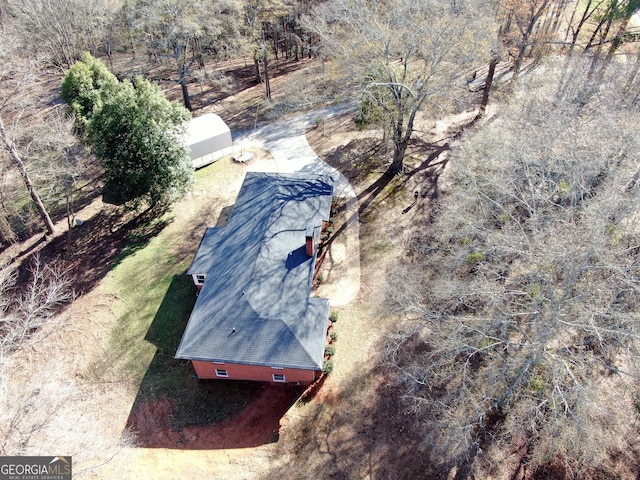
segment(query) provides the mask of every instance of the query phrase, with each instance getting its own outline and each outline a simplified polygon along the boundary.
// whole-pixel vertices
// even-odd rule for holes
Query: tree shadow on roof
[[[128,418],[123,438],[134,434],[137,446],[149,448],[194,449],[219,449],[252,447],[276,441],[282,417],[303,391],[303,387],[264,384],[259,382],[216,380],[198,380],[189,361],[175,359],[174,355],[196,298],[196,291],[189,275],[175,275],[144,339],[158,348],[143,378]]]

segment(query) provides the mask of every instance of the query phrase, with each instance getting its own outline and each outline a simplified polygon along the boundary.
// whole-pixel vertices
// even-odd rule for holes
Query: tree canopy
[[[67,72],[62,83],[61,96],[66,101],[78,127],[84,132],[93,114],[101,109],[105,101],[114,94],[119,87],[119,83],[115,75],[111,73],[104,63],[86,52],[82,56]]]
[[[123,202],[134,202],[145,200],[153,205],[171,202],[184,196],[192,182],[193,171],[183,139],[190,114],[185,108],[174,102],[168,101],[157,85],[139,77],[132,81],[126,80],[120,84],[115,94],[93,115],[88,128],[88,137],[93,151],[105,167],[106,182],[105,189]]]
[[[637,159],[640,120],[636,105],[627,101],[619,74],[607,79],[608,93],[584,103],[580,81],[558,92],[557,82],[542,81],[558,68],[547,64],[544,73],[532,74],[523,89],[494,122],[468,137],[453,154],[454,182],[449,197],[442,203],[437,219],[413,245],[409,263],[395,274],[389,290],[392,303],[410,318],[410,326],[389,345],[389,361],[400,374],[408,398],[434,434],[428,439],[441,448],[443,463],[467,458],[467,465],[491,464],[497,451],[526,451],[522,458],[532,470],[546,463],[564,462],[567,471],[579,468],[598,469],[598,463],[619,448],[619,433],[633,423],[631,419],[620,420],[612,405],[634,405],[634,390],[627,387],[638,378],[640,335],[640,273],[636,206],[640,198]],[[612,390],[619,393],[614,403],[609,395]],[[589,66],[580,63],[583,78]]]
[[[316,9],[309,23],[321,37],[325,54],[338,60],[345,75],[354,79],[357,84],[357,97],[366,113],[373,113],[383,118],[393,143],[394,149],[391,171],[396,174],[402,171],[404,155],[413,131],[417,113],[429,103],[430,109],[441,112],[450,110],[465,78],[465,69],[488,62],[492,45],[496,37],[494,16],[489,8],[472,2],[454,2],[446,0],[427,0],[423,1],[403,0],[393,2],[364,0],[348,1],[337,0],[323,4]]]
[[[145,46],[152,59],[162,61],[169,58],[174,63],[177,79],[182,91],[184,104],[187,109],[192,110],[190,95],[188,89],[188,78],[194,66],[204,67],[204,54],[208,53],[215,57],[223,57],[227,50],[234,50],[239,34],[236,18],[240,16],[238,5],[232,1],[205,2],[201,0],[133,0],[123,4],[121,15],[128,18],[135,26],[132,31],[132,38]]]
[[[81,57],[82,52],[87,51],[94,53],[102,46],[105,38],[106,26],[113,14],[112,6],[115,3],[110,0],[6,0],[9,11],[17,20],[18,31],[26,49],[31,51],[34,56],[40,56],[44,54],[52,64],[62,69],[68,68]]]
[[[137,204],[141,201],[146,201],[153,205],[169,203],[184,196],[192,181],[193,169],[190,163],[184,137],[190,113],[177,103],[168,101],[158,86],[140,77],[120,83],[101,61],[86,53],[67,73],[62,83],[62,96],[67,101],[81,133],[86,135],[86,139],[105,170],[105,190],[114,201]]]

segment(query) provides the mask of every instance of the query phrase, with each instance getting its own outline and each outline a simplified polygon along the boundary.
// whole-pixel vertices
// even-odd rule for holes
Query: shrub
[[[468,246],[469,245],[473,242],[473,238],[469,236],[465,236],[460,239],[460,244],[464,246]]]
[[[475,252],[470,254],[467,256],[467,263],[474,264],[480,263],[480,262],[484,261],[485,258],[483,253],[479,252]]]
[[[66,73],[61,86],[61,96],[67,103],[69,113],[73,114],[78,132],[84,134],[92,115],[102,108],[103,104],[115,95],[120,85],[115,75],[111,73],[103,62],[93,57],[86,51],[82,56]]]
[[[338,318],[338,312],[334,311],[333,311],[330,313],[329,320],[333,323],[337,322]]]
[[[328,357],[332,357],[335,353],[335,346],[331,345],[327,345],[325,349],[325,355]]]
[[[322,372],[323,374],[328,375],[333,371],[333,367],[334,367],[333,361],[329,360],[325,360],[323,363]]]
[[[331,331],[330,337],[331,341],[336,342],[338,339],[338,332],[334,332],[336,331],[332,332]]]
[[[525,291],[529,294],[532,299],[534,299],[540,296],[541,292],[541,286],[538,282],[533,284],[529,285],[525,288]]]

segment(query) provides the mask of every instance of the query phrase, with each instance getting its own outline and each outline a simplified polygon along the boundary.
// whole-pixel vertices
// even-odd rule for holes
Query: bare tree
[[[5,148],[9,153],[10,158],[13,163],[18,169],[25,185],[34,203],[48,233],[53,234],[55,230],[53,223],[44,204],[41,199],[36,189],[26,168],[23,160],[14,143],[9,137],[2,120],[2,110],[6,104],[0,107],[0,136]]]
[[[388,289],[392,305],[407,316],[407,328],[389,343],[388,361],[402,380],[404,397],[425,422],[425,439],[435,445],[441,463],[460,466],[459,475],[466,471],[483,478],[502,455],[513,455],[511,478],[529,478],[546,464],[562,462],[566,471],[581,471],[580,478],[587,478],[612,455],[627,455],[620,436],[633,422],[633,398],[640,372],[640,266],[636,257],[640,243],[635,206],[640,199],[637,164],[639,112],[624,101],[623,84],[616,74],[607,79],[608,94],[582,103],[580,84],[554,97],[555,83],[546,79],[557,69],[547,64],[544,74],[532,75],[498,118],[466,139],[453,153],[454,185],[439,209],[438,218],[414,244],[405,267],[395,273]]]
[[[261,83],[263,78],[260,66],[266,57],[267,53],[267,49],[266,44],[268,32],[268,27],[274,25],[274,19],[283,18],[290,12],[291,7],[285,2],[281,0],[246,0],[242,2],[242,6],[244,21],[241,30],[253,51],[253,55],[256,78],[257,82]],[[277,41],[274,49],[277,59]],[[271,98],[267,87],[267,98]],[[265,71],[268,66],[265,64]]]
[[[51,204],[58,203],[63,203],[67,219],[68,243],[70,243],[72,230],[75,224],[75,202],[79,193],[78,184],[85,175],[89,164],[93,161],[84,145],[80,143],[74,135],[75,127],[73,119],[66,114],[63,106],[50,110],[42,121],[23,130],[21,142],[25,147],[25,153],[31,161],[34,169],[34,181],[41,185],[40,191],[46,201]]]
[[[560,2],[559,6],[550,0],[504,0],[500,2],[499,16],[502,21],[500,32],[508,48],[514,51],[509,52],[513,56],[514,62],[513,67],[514,77],[518,76],[526,56],[537,45],[547,42],[552,34],[542,28],[543,21],[551,14],[556,17],[558,12],[557,8],[563,9],[566,1]]]
[[[188,79],[192,68],[197,64],[202,65],[202,44],[208,44],[223,36],[233,36],[234,28],[228,28],[228,18],[237,13],[233,4],[212,4],[199,0],[173,0],[171,1],[154,1],[148,2],[140,1],[136,3],[135,17],[133,21],[139,32],[139,41],[145,45],[151,58],[156,59],[170,58],[175,64],[185,107],[192,111],[191,101],[188,89]]]
[[[271,92],[269,70],[269,54],[267,46],[263,43],[260,47],[255,50],[254,55],[254,62],[256,69],[256,81],[261,83],[264,79],[265,87],[265,96],[267,100],[271,100]],[[264,66],[261,71],[260,65]]]
[[[73,298],[70,281],[61,270],[54,266],[44,264],[37,255],[30,264],[29,271],[30,280],[18,293],[14,292],[15,280],[15,271],[9,270],[9,267],[3,267],[0,271],[0,357],[6,357],[16,350],[24,346],[37,331],[59,312],[59,309]]]
[[[571,55],[573,51],[578,44],[578,40],[583,30],[583,27],[598,16],[600,11],[603,10],[608,1],[609,0],[589,0],[586,2],[575,2],[574,7],[570,16],[567,21],[567,28],[565,36],[565,42],[569,42],[568,54]],[[583,7],[581,13],[579,13],[579,7]]]
[[[613,2],[611,4],[617,4],[617,9],[612,10],[611,15],[618,18],[620,22],[617,30],[611,41],[605,61],[608,62],[612,59],[614,54],[620,47],[624,43],[629,25],[634,14],[640,10],[640,1],[636,0],[627,0],[629,1]],[[631,38],[635,38],[634,34]]]
[[[26,49],[41,55],[42,50],[46,52],[46,57],[55,65],[61,68],[69,68],[80,56],[85,50],[94,53],[104,44],[106,19],[112,14],[110,0],[9,0],[10,11],[17,16],[17,25]]]
[[[3,61],[3,66],[0,70],[0,138],[11,167],[10,172],[18,172],[23,183],[48,234],[54,234],[54,226],[47,205],[52,208],[62,200],[66,205],[69,220],[73,217],[74,182],[83,172],[81,159],[86,160],[85,150],[72,135],[73,128],[70,120],[64,114],[62,106],[45,109],[46,113],[36,111],[43,107],[38,100],[34,100],[33,92],[40,88],[38,75],[44,64],[34,61],[17,62],[16,55],[20,49],[19,36],[10,30],[5,37],[5,41],[0,47],[0,57]],[[3,212],[7,212],[7,203],[21,203],[8,197],[2,201]]]
[[[443,0],[430,0],[417,3],[409,0],[348,2],[340,0],[320,5],[314,12],[308,26],[321,36],[325,55],[335,57],[340,63],[344,77],[357,82],[357,94],[362,105],[382,113],[390,128],[394,149],[390,171],[395,174],[402,171],[405,152],[413,132],[416,114],[427,105],[437,112],[446,111],[451,103],[451,97],[459,92],[463,69],[488,62],[491,46],[495,36],[492,12],[474,2],[459,2]]]
[[[16,48],[15,37],[6,34],[4,43],[0,48],[0,60],[4,61],[3,67],[0,71],[0,88],[4,94],[0,101],[0,139],[4,148],[8,153],[10,161],[18,170],[29,194],[48,233],[54,233],[54,226],[46,208],[39,195],[33,183],[24,161],[12,137],[5,127],[3,117],[10,102],[15,101],[16,96],[26,88],[25,84],[32,78],[31,66],[24,71],[20,69],[14,69],[16,62],[12,61]],[[18,113],[15,118],[21,117]]]

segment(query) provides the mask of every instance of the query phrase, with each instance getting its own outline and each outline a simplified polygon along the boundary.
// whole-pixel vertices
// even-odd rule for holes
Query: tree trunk
[[[595,11],[595,7],[592,11],[589,10],[592,4],[592,0],[589,0],[586,5],[582,15],[578,23],[574,28],[572,34],[568,52],[570,56],[571,55],[577,43],[578,38],[583,27],[587,21]],[[573,14],[567,30],[567,36],[573,24]],[[574,10],[574,14],[576,13],[578,6],[578,2],[576,2],[576,6]]]
[[[551,8],[553,15],[553,19],[551,23],[550,29],[546,32],[548,36],[545,38],[545,43],[552,40],[558,33],[560,29],[560,22],[562,17],[562,13],[567,7],[567,0],[563,0],[560,2],[554,3]]]
[[[67,228],[68,226],[67,233],[66,248],[70,250],[72,238],[72,230],[74,222],[73,209],[71,196],[71,192],[66,192],[66,202],[67,224]]]
[[[408,142],[408,138],[405,134],[403,126],[404,122],[405,105],[401,96],[396,98],[397,117],[392,120],[391,125],[392,129],[391,130],[394,148],[392,163],[389,170],[392,175],[397,175],[403,172],[404,166],[404,156]]]
[[[612,41],[606,57],[605,62],[609,62],[611,61],[616,50],[621,46],[623,42],[623,38],[626,32],[627,27],[631,17],[629,16],[624,18],[620,26],[616,35]]]
[[[186,75],[186,68],[184,65],[180,65],[179,69],[180,83],[181,88],[185,107],[190,111],[194,110],[193,109],[191,104],[190,97],[188,90]]]
[[[397,175],[402,173],[404,169],[404,157],[408,143],[407,141],[402,140],[400,141],[394,141],[394,147],[393,160],[391,165],[389,169],[392,175]]]
[[[538,22],[541,17],[546,11],[549,4],[550,0],[545,0],[538,6],[537,11],[532,4],[530,14],[527,20],[526,30],[516,18],[522,37],[518,49],[518,53],[514,61],[513,74],[513,78],[514,84],[518,77],[525,57],[530,39],[535,39],[534,33],[537,27]]]
[[[273,38],[273,47],[275,54],[275,59],[278,60],[279,58],[278,50],[279,38],[277,29],[274,25],[272,28]]]
[[[13,142],[8,137],[2,120],[0,117],[0,136],[1,136],[6,149],[9,153],[12,161],[18,168],[28,191],[37,208],[39,214],[49,235],[54,233],[54,225],[30,178],[23,162]]]
[[[269,77],[268,64],[268,56],[266,51],[265,49],[264,56],[264,68],[265,82],[266,98],[270,100],[271,98],[270,81]]]
[[[480,105],[478,117],[481,117],[485,112],[488,103],[493,80],[497,64],[498,64],[498,57],[492,57],[489,64],[488,73],[486,78],[485,85],[483,92],[483,96]]]
[[[391,174],[396,175],[401,174],[404,169],[404,156],[413,132],[415,118],[423,103],[427,97],[421,93],[413,104],[408,109],[406,102],[407,98],[405,95],[401,95],[397,98],[396,107],[398,115],[391,123],[394,148],[393,159],[389,170]],[[404,121],[404,117],[408,112],[408,120],[405,127]]]
[[[521,70],[527,46],[529,32],[527,32],[523,35],[521,43],[518,49],[518,53],[514,61],[513,68],[513,80],[517,79]]]
[[[564,43],[567,43],[569,37],[571,31],[572,33],[573,25],[573,21],[577,12],[578,6],[578,2],[575,2],[571,15],[568,21],[567,22],[567,26],[564,37]]]
[[[600,33],[600,38],[597,43],[598,47],[598,52],[600,48],[602,43],[606,38],[612,23],[612,19],[610,15],[605,15],[600,21],[594,30],[584,50],[586,52],[596,45],[596,38]],[[604,32],[601,30],[604,26]]]
[[[258,53],[257,49],[254,53],[254,59],[255,75],[255,79],[256,83],[262,83],[262,76],[260,66],[260,62],[258,54]]]

